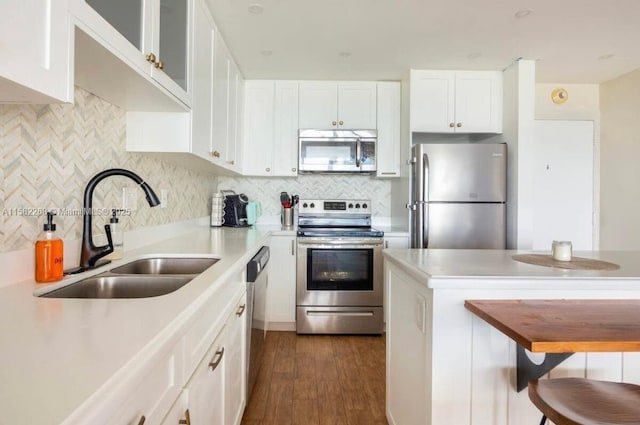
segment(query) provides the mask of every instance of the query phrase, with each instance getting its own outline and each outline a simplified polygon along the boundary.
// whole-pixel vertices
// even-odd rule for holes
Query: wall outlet
[[[133,211],[137,209],[137,194],[138,188],[124,187],[122,191],[123,195],[123,210],[129,210]]]
[[[167,207],[168,197],[168,191],[164,189],[161,189],[160,192],[160,208],[165,208]]]

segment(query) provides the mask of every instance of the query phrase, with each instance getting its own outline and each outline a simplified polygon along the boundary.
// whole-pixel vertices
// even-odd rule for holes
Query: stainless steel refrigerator
[[[435,143],[433,144],[417,144],[412,147],[411,161],[412,165],[410,202],[408,206],[410,211],[411,248],[498,249],[504,249],[506,245],[506,170],[507,149],[506,144],[481,144]]]

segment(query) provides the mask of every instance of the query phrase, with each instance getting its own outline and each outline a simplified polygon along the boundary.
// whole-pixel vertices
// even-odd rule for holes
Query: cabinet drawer
[[[179,395],[178,399],[177,399],[164,419],[161,425],[179,425],[181,420],[186,420],[187,412],[189,411],[188,398],[188,390],[182,390]],[[190,411],[188,414],[190,415]]]
[[[184,369],[188,376],[194,370],[210,346],[214,338],[220,331],[224,325],[225,321],[234,305],[229,301],[236,299],[242,291],[246,290],[244,279],[244,271],[237,273],[229,282],[222,284],[220,290],[213,294],[200,310],[195,319],[190,326],[184,337],[185,347]]]
[[[160,359],[154,362],[154,366],[141,380],[138,384],[133,386],[134,390],[128,393],[122,401],[122,409],[107,423],[114,425],[137,425],[141,423],[141,417],[145,418],[144,424],[147,425],[160,423],[181,391],[181,385],[184,380],[181,367],[183,352],[181,342],[174,349]]]

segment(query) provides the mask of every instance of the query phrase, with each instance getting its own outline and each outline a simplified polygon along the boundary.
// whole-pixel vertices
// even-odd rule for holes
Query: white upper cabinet
[[[228,132],[225,147],[225,162],[227,166],[233,169],[239,168],[241,158],[239,154],[242,131],[242,112],[243,104],[244,82],[239,69],[236,64],[229,55],[229,94],[227,118],[228,120]]]
[[[230,78],[230,56],[224,42],[221,37],[216,36],[215,43],[215,51],[213,85],[213,132],[211,145],[211,149],[214,163],[222,163],[226,158],[224,151],[226,150],[227,138],[229,134],[229,100]]]
[[[340,82],[338,85],[338,127],[349,129],[376,129],[377,122],[376,97],[377,90],[375,82]]]
[[[498,71],[436,71],[412,70],[410,80],[410,126],[412,132],[455,133],[502,133],[502,73]]]
[[[70,10],[75,17],[79,27],[109,49],[111,53],[133,68],[150,77],[187,106],[192,106],[192,88],[189,80],[191,61],[191,40],[190,33],[193,21],[194,0],[70,0],[71,4]],[[91,49],[95,47],[90,45],[80,47]],[[92,52],[80,52],[91,57]]]
[[[215,51],[213,64],[213,113],[211,149],[212,163],[234,171],[239,171],[240,164],[238,152],[240,147],[239,142],[241,133],[238,129],[242,122],[242,101],[244,82],[243,78],[219,32],[215,36]]]
[[[193,37],[193,72],[192,76],[193,86],[193,100],[191,118],[191,150],[195,155],[211,161],[212,122],[213,94],[213,68],[215,25],[203,0],[195,0],[195,7]]]
[[[299,129],[329,129],[334,128],[357,129],[376,129],[376,82],[301,82],[299,88]]]
[[[272,165],[274,146],[274,99],[275,85],[273,81],[247,81],[245,85],[244,142],[243,175],[268,176],[272,175]]]
[[[298,83],[287,81],[262,81],[256,80],[245,82],[243,175],[260,176],[297,176],[298,107]]]
[[[298,94],[299,90],[297,82],[281,81],[275,82],[275,111],[274,134],[274,150],[272,171],[274,176],[296,176],[298,164],[298,122],[299,118],[298,113]]]
[[[68,14],[66,0],[22,0],[18,2],[10,0],[0,0],[0,84],[0,102],[39,103],[71,102],[73,98],[73,85],[70,74],[73,56],[70,42],[73,31]]]
[[[377,85],[377,129],[378,133],[377,146],[377,171],[376,173],[378,177],[399,177],[401,157],[400,128],[401,88],[399,82],[379,82]]]

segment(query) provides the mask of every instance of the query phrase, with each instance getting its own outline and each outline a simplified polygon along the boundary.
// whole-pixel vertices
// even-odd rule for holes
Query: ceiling
[[[244,76],[248,79],[400,80],[409,69],[502,70],[519,58],[536,59],[536,81],[553,83],[601,83],[640,67],[640,0],[346,0],[207,0],[215,20]],[[527,17],[516,17],[518,11],[530,11]],[[257,14],[248,11],[251,6],[262,11]]]

